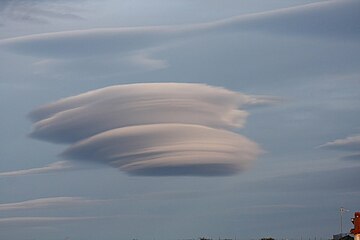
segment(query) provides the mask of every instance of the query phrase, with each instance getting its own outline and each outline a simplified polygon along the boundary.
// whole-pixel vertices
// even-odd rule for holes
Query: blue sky
[[[344,214],[344,231],[349,231],[352,212],[359,210],[360,130],[360,44],[360,3],[354,0],[317,1],[309,0],[223,0],[181,0],[93,1],[6,0],[0,3],[0,108],[2,112],[0,143],[0,239],[7,239],[186,239],[199,237],[253,239],[270,236],[283,239],[329,238],[340,231],[339,207],[351,210]]]

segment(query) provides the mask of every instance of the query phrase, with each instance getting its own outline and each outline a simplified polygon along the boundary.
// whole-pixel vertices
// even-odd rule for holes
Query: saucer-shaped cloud
[[[250,161],[254,159],[261,151],[257,145],[244,137],[231,132],[197,125],[183,124],[152,124],[148,125],[144,125],[120,128],[108,131],[94,136],[75,144],[62,154],[71,159],[81,159],[93,161],[102,161],[127,172],[131,174],[140,175],[227,175],[236,173],[246,167]]]
[[[238,109],[243,105],[258,104],[272,100],[265,97],[257,97],[249,96],[223,89],[200,84],[160,83],[134,84],[113,86],[89,92],[55,102],[44,106],[32,112],[30,116],[35,122],[31,136],[37,138],[55,142],[70,142],[78,141],[99,133],[116,128],[136,125],[164,123],[180,123],[195,124],[221,128],[242,127],[248,115],[246,111]]]
[[[257,144],[240,135],[229,131],[237,127],[243,127],[248,113],[240,108],[246,106],[273,102],[274,99],[264,96],[249,96],[217,87],[200,84],[178,83],[150,83],[146,84],[134,84],[113,86],[66,98],[39,108],[29,114],[35,123],[31,136],[48,141],[72,144],[62,155],[69,159],[78,159],[106,163],[130,174],[137,175],[226,175],[233,174],[245,168],[261,151]]]

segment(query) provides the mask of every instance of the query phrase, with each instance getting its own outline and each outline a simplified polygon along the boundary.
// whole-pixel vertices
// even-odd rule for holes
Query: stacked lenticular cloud
[[[246,168],[262,151],[256,144],[245,137],[230,131],[236,128],[243,127],[248,113],[240,108],[247,105],[261,104],[272,100],[265,97],[248,96],[221,88],[202,84],[174,83],[148,83],[111,86],[64,99],[41,107],[31,112],[30,116],[34,123],[32,137],[57,143],[67,143],[71,146],[62,153],[63,158],[100,162],[113,166],[132,175],[157,176],[185,175],[194,176],[217,176],[234,174]]]

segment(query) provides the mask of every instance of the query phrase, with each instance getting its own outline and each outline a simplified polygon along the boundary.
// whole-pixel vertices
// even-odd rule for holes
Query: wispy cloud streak
[[[12,177],[29,175],[38,174],[43,174],[47,173],[63,171],[72,169],[74,168],[72,164],[70,162],[66,161],[57,161],[59,162],[52,163],[46,166],[42,167],[27,169],[12,171],[4,172],[0,172],[0,177]]]
[[[350,136],[343,139],[337,139],[319,146],[318,148],[322,148],[327,149],[345,151],[351,152],[355,152],[355,153],[342,157],[342,159],[347,160],[351,160],[360,161],[360,135],[352,135],[354,136]]]
[[[318,147],[321,148],[325,148],[337,150],[354,151],[360,151],[360,135],[353,135],[355,136],[350,136],[343,139],[338,139],[324,144]]]
[[[40,56],[59,58],[90,56],[105,54],[124,54],[146,49],[151,47],[155,47],[174,40],[180,40],[186,37],[191,37],[206,33],[219,32],[259,31],[270,33],[291,34],[307,36],[330,37],[333,39],[344,37],[348,38],[358,39],[360,35],[360,31],[355,23],[360,22],[360,5],[359,1],[349,0],[342,1],[328,1],[266,12],[247,15],[242,15],[222,20],[207,23],[175,26],[130,27],[126,28],[105,28],[41,34],[17,37],[0,41],[0,45],[19,53]],[[87,44],[82,44],[86,41]]]
[[[56,224],[65,223],[70,223],[76,221],[88,221],[102,219],[107,218],[105,217],[101,217],[93,216],[91,217],[16,217],[0,218],[0,226],[8,227],[11,226],[17,227],[26,226],[35,226],[42,225],[40,226],[56,223]]]
[[[2,0],[0,3],[0,8],[1,18],[5,20],[20,21],[24,22],[39,23],[46,23],[52,19],[58,19],[77,20],[82,18],[79,15],[75,14],[73,8],[66,6],[70,4],[70,1],[59,1],[37,0]]]
[[[109,200],[97,200],[87,199],[80,197],[54,197],[50,198],[44,198],[29,200],[21,202],[9,203],[4,203],[0,204],[0,211],[20,210],[31,209],[47,208],[56,207],[66,207],[86,205],[105,203],[109,202]]]
[[[281,34],[287,37],[308,38],[320,38],[327,41],[336,41],[343,40],[355,42],[359,40],[360,31],[356,23],[360,21],[360,2],[355,0],[336,0],[316,3],[276,10],[232,17],[211,22],[185,25],[161,26],[151,26],[102,28],[35,34],[0,40],[0,48],[19,54],[31,56],[42,59],[35,65],[39,72],[64,69],[73,71],[79,71],[97,75],[109,70],[121,74],[143,71],[151,71],[165,68],[169,65],[165,59],[158,59],[155,54],[176,46],[185,39],[191,39],[197,37],[206,37],[214,34],[259,32],[263,34]]]

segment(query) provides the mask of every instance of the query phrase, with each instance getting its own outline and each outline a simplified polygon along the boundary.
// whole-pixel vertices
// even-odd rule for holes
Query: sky
[[[100,0],[1,0],[0,5],[0,182],[0,239],[25,240],[100,239],[107,240],[122,239],[167,240],[208,238],[259,239],[266,236],[281,239],[327,239],[340,232],[340,206],[350,211],[343,213],[343,231],[348,232],[352,226],[350,219],[355,211],[360,211],[360,67],[360,2],[356,0],[191,0]]]

